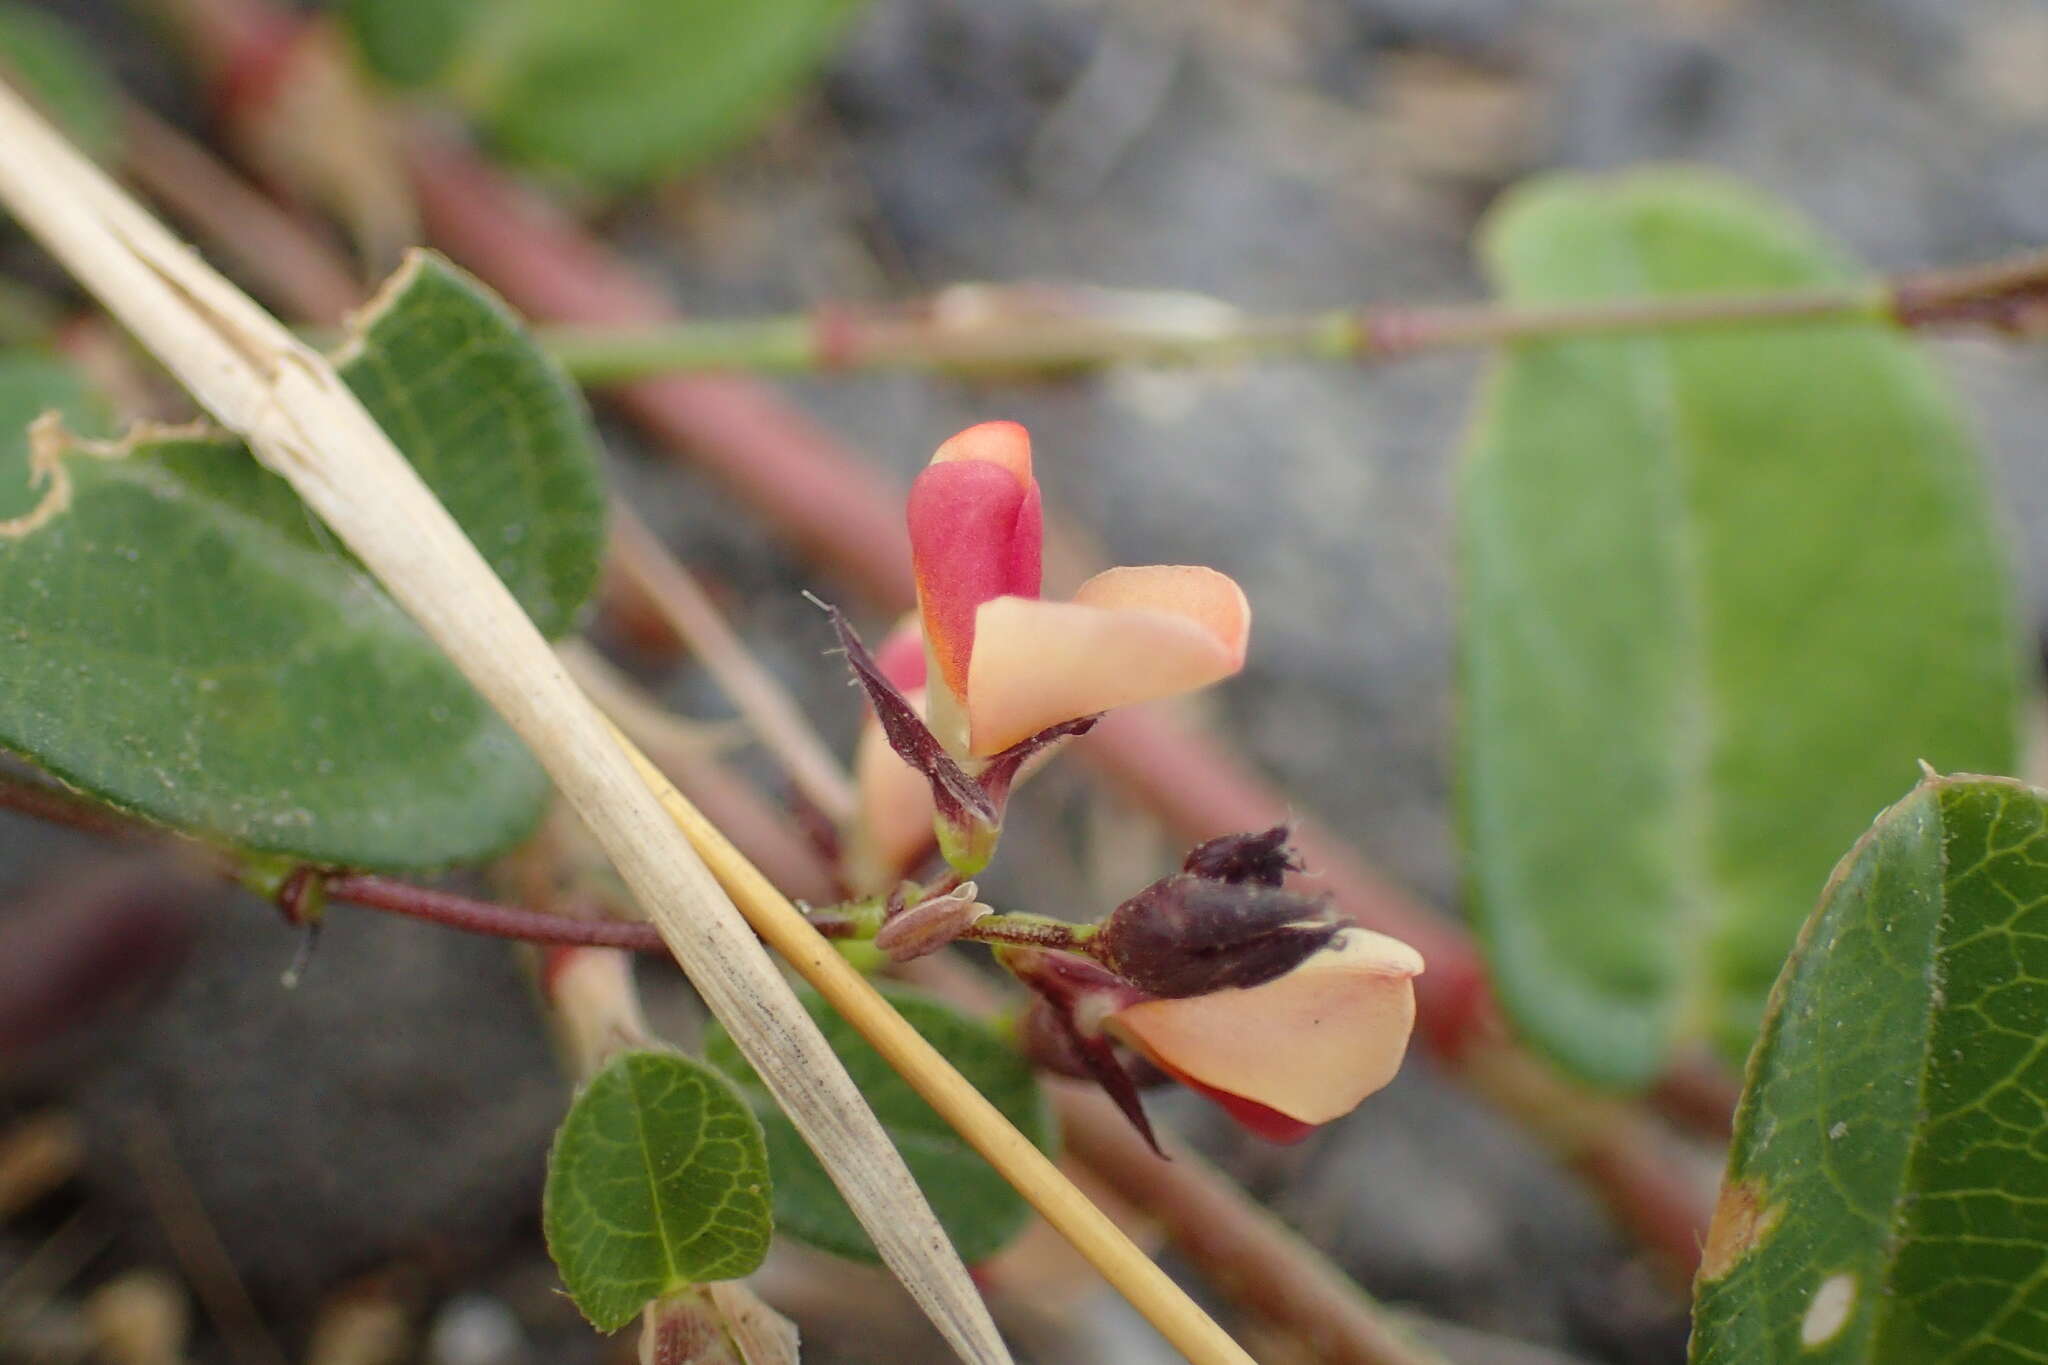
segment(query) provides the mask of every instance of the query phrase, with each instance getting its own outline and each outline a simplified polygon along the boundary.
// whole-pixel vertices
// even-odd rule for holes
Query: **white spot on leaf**
[[[1848,1322],[1854,1307],[1858,1288],[1856,1276],[1848,1271],[1829,1276],[1814,1292],[1801,1323],[1800,1338],[1803,1348],[1812,1349],[1825,1345],[1836,1337]]]

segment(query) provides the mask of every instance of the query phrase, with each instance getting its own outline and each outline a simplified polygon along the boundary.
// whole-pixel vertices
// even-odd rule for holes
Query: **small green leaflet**
[[[799,994],[899,1150],[963,1259],[972,1266],[1006,1245],[1030,1221],[1029,1205],[814,991]],[[869,1239],[791,1123],[780,1112],[726,1033],[714,1027],[707,1038],[705,1058],[738,1081],[762,1118],[775,1180],[776,1220],[781,1232],[837,1254],[869,1261],[878,1259]],[[886,990],[890,1003],[1037,1146],[1050,1150],[1054,1137],[1046,1099],[1027,1062],[991,1028],[926,997],[901,990]]]
[[[1838,867],[1780,979],[1748,1075],[1727,1175],[1697,1288],[1693,1365],[1962,1365],[2040,1359],[2048,1316],[2048,953],[2048,794],[2004,778],[1930,778],[1881,817]]]
[[[550,1157],[543,1212],[546,1241],[567,1288],[585,1317],[605,1332],[625,1326],[651,1301],[703,1282],[744,1277],[764,1260],[773,1232],[768,1159],[760,1123],[729,1081],[716,1070],[675,1054],[642,1050],[619,1055],[578,1095],[558,1133]]]
[[[859,3],[855,0],[491,0],[345,0],[343,11],[365,60],[382,78],[401,85],[437,84],[468,112],[488,138],[509,155],[559,174],[602,184],[631,185],[697,166],[758,127],[815,71]]]
[[[235,442],[204,435],[143,432],[125,458],[64,457],[75,490],[70,506],[39,529],[0,548],[0,744],[107,802],[220,843],[328,864],[415,869],[483,858],[524,838],[544,806],[547,780],[511,731],[289,490]],[[581,401],[494,297],[435,257],[417,256],[385,290],[341,370],[546,633],[566,632],[595,582],[604,528],[594,435]],[[32,508],[23,427],[46,408],[62,408],[89,431],[94,425],[76,381],[51,362],[17,353],[0,358],[0,518]]]
[[[1529,1039],[1587,1078],[1622,1087],[1644,1086],[1678,1049],[1708,1043],[1733,1060],[1747,1054],[1770,985],[1834,858],[1924,760],[1949,769],[2012,770],[2025,658],[2008,566],[1970,436],[1945,383],[1911,340],[1881,323],[1836,322],[1793,327],[1701,329],[1520,344],[1500,358],[1478,415],[1459,491],[1462,584],[1460,782],[1471,903],[1504,1003]],[[1839,287],[1860,272],[1785,211],[1751,191],[1702,173],[1663,169],[1614,179],[1554,178],[1515,192],[1486,226],[1484,255],[1511,305]]]

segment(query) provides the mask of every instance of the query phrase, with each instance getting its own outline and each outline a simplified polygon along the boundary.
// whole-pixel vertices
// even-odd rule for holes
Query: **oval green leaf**
[[[772,1235],[769,1164],[761,1127],[747,1103],[720,1072],[672,1053],[645,1051],[620,1054],[577,1096],[552,1146],[542,1216],[547,1244],[568,1291],[587,1319],[601,1330],[613,1331],[631,1322],[648,1302],[702,1282],[744,1277],[764,1260]]]
[[[506,0],[482,10],[446,76],[447,84],[497,146],[520,159],[577,178],[620,184],[641,182],[698,164],[761,124],[821,62],[859,0]]]
[[[803,1001],[901,1153],[963,1260],[974,1265],[996,1253],[1025,1227],[1031,1215],[1028,1205],[820,996],[805,990]],[[714,1027],[707,1040],[705,1058],[738,1081],[762,1118],[773,1172],[778,1230],[837,1255],[873,1262],[878,1259],[870,1240],[792,1124],[782,1114],[728,1036]],[[899,990],[884,991],[891,1004],[1033,1143],[1049,1151],[1054,1141],[1048,1103],[1030,1067],[994,1029],[925,996]]]
[[[1918,1365],[2039,1359],[2048,1315],[2048,950],[2048,794],[2002,778],[1931,778],[1882,816],[1838,867],[1780,980],[1749,1072],[1725,1184],[1698,1281],[1692,1359],[1695,1365]]]
[[[289,490],[235,442],[145,434],[124,459],[65,457],[75,488],[70,507],[27,537],[0,546],[0,744],[106,801],[220,843],[328,864],[415,869],[483,858],[524,838],[546,801],[546,777],[511,731]],[[580,401],[497,302],[443,263],[420,257],[384,292],[342,371],[546,631],[563,632],[596,579],[604,514],[592,435]],[[22,428],[50,407],[79,412],[78,384],[49,362],[15,356],[0,365],[0,518],[32,507]]]
[[[1771,982],[1832,861],[1922,759],[1958,770],[2007,771],[2015,764],[2023,653],[2008,570],[1970,438],[1945,385],[1910,340],[1881,323],[1835,323],[1548,341],[1514,347],[1495,368],[1461,476],[1461,788],[1470,899],[1505,1003],[1523,1032],[1566,1065],[1601,1083],[1641,1086],[1681,1047],[1706,1039],[1731,1059],[1747,1053]],[[1554,179],[1515,194],[1486,229],[1485,254],[1508,302],[1526,306],[1844,285],[1858,271],[1784,211],[1744,189],[1704,175],[1665,170],[1614,180]]]

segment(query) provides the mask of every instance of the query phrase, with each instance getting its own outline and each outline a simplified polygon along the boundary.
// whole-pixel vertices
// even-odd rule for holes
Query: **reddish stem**
[[[59,824],[104,837],[124,839],[147,839],[163,837],[163,833],[106,807],[54,787],[9,775],[0,775],[0,809],[12,810],[49,823]]]
[[[425,920],[460,930],[539,944],[619,948],[637,952],[666,953],[666,948],[652,924],[615,920],[584,919],[486,901],[374,874],[345,872],[327,879],[326,890],[331,898],[374,909]]]
[[[653,954],[668,951],[652,925],[621,921],[580,919],[486,901],[374,874],[341,872],[327,876],[323,887],[328,897],[364,907],[426,920],[467,931],[535,943],[621,948]],[[160,843],[183,842],[170,831],[135,820],[84,798],[35,782],[0,776],[0,807],[100,836]],[[296,901],[303,899],[308,878],[320,875],[316,869],[300,866],[285,879],[286,895]],[[215,854],[214,863],[230,880],[239,880],[239,866],[229,854]]]

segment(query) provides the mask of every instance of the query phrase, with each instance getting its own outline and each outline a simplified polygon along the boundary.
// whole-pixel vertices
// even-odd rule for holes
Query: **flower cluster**
[[[828,607],[853,672],[873,707],[856,755],[858,810],[843,838],[845,880],[868,898],[855,916],[893,958],[917,957],[964,936],[996,944],[998,959],[1034,993],[1019,1038],[1041,1065],[1097,1080],[1150,1140],[1137,1092],[1139,1077],[1164,1075],[1210,1097],[1262,1136],[1289,1141],[1344,1113],[1393,1077],[1414,1021],[1412,980],[1424,963],[1407,945],[1338,920],[1324,897],[1289,886],[1299,867],[1282,828],[1212,840],[1191,852],[1180,872],[1152,884],[1091,927],[992,911],[969,880],[993,857],[1011,788],[1059,744],[1086,731],[1104,710],[1197,689],[1236,673],[1245,659],[1251,613],[1233,580],[1207,567],[1114,568],[1085,582],[1068,602],[1041,599],[1042,509],[1027,433],[1014,423],[986,422],[946,441],[911,489],[908,517],[919,608],[873,655]],[[935,847],[952,869],[930,887],[911,880]]]
[[[1415,1018],[1412,979],[1424,969],[1420,955],[1400,941],[1335,920],[1324,898],[1287,889],[1282,878],[1293,864],[1282,826],[1266,832],[1215,839],[1191,852],[1181,873],[1161,880],[1120,905],[1085,942],[1091,961],[1033,948],[1000,948],[999,957],[1038,997],[1022,1031],[1028,1051],[1051,1068],[1096,1079],[1149,1139],[1151,1135],[1119,1048],[1134,1053],[1162,1073],[1215,1101],[1247,1128],[1274,1141],[1293,1141],[1349,1110],[1393,1079]]]

